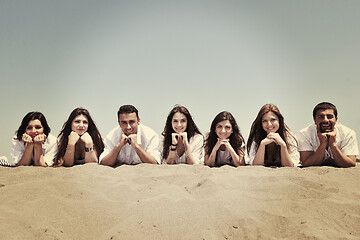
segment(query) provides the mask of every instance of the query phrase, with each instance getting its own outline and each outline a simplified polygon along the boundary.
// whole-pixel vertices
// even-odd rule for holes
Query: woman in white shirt
[[[260,110],[252,125],[248,139],[247,148],[249,155],[249,164],[254,165],[277,166],[277,167],[286,166],[296,166],[299,160],[299,154],[297,150],[297,141],[295,135],[290,130],[284,122],[284,119],[279,110],[274,104],[265,104]]]
[[[75,108],[71,113],[68,119],[64,124],[62,129],[58,137],[58,153],[56,154],[55,163],[58,166],[72,166],[75,164],[81,164],[86,163],[93,162],[97,163],[100,155],[104,149],[104,144],[102,140],[101,136],[96,126],[89,113],[87,109],[81,108]]]
[[[162,162],[166,164],[177,164],[181,163],[192,164],[196,164],[203,163],[203,149],[204,139],[198,128],[193,120],[191,115],[187,108],[183,106],[176,105],[170,112],[167,118],[165,126],[162,135],[161,147],[160,148],[162,151]]]
[[[50,134],[50,127],[49,127],[45,117],[42,113],[38,112],[28,112],[22,120],[21,124],[17,131],[16,130],[16,135],[13,139],[12,144],[12,152],[11,154],[14,160],[13,164],[17,166],[31,165],[40,166],[49,166],[53,165],[53,161],[56,151],[56,138]]]
[[[210,130],[205,142],[205,165],[212,166],[210,167],[216,166],[229,165],[236,166],[245,165],[244,154],[245,146],[245,142],[243,137],[241,134],[238,126],[235,119],[231,113],[226,111],[222,111],[216,116],[212,122]]]

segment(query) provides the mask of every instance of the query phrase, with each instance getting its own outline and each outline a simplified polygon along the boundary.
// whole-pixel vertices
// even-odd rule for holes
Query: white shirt
[[[337,146],[343,154],[356,156],[359,155],[358,146],[355,132],[349,128],[337,122],[334,127],[336,134],[336,144]],[[317,126],[314,124],[312,124],[307,127],[301,130],[298,136],[299,144],[299,151],[311,151],[316,152],[316,151],[320,145],[320,141],[317,135]],[[324,160],[330,158],[334,159],[332,152],[330,147],[325,150]]]
[[[196,164],[203,164],[204,162],[204,137],[200,134],[196,133],[193,137],[191,137],[189,141],[189,145],[190,151],[194,159]],[[175,159],[175,164],[186,163],[185,154],[185,153],[180,157],[179,158],[178,154],[176,150]],[[160,151],[162,152],[163,150],[164,140],[164,136],[161,136],[161,140]],[[162,161],[163,164],[167,164],[164,158]],[[162,157],[162,153],[161,154]]]
[[[57,142],[56,137],[52,136],[54,135],[49,134],[46,139],[42,145],[42,151],[45,163],[49,166],[52,166],[54,162],[55,155],[57,152]],[[14,161],[9,164],[14,165],[15,165],[19,162],[23,155],[25,151],[26,144],[22,141],[19,141],[15,135],[12,141],[12,148],[11,155]],[[32,159],[33,161],[33,157],[32,155]]]
[[[156,160],[160,165],[161,161],[159,147],[159,142],[160,142],[158,134],[150,128],[144,125],[139,124],[138,128],[137,137],[137,142],[142,149],[156,159]],[[129,164],[129,165],[142,163],[141,159],[137,154],[133,147],[129,144],[125,144],[121,149],[118,155],[116,160],[118,164]],[[99,156],[99,164],[105,156],[109,154],[119,141],[123,133],[119,125],[117,127],[110,131],[106,137],[104,142],[105,146],[103,153]]]
[[[289,150],[289,154],[294,166],[295,167],[299,165],[300,157],[297,147],[297,144],[295,135],[291,136],[292,135],[288,135],[288,141],[290,145]],[[248,162],[246,162],[250,165],[253,165],[253,161],[255,157],[256,153],[255,147],[256,143],[253,141],[251,145],[250,150],[248,154],[249,156]]]

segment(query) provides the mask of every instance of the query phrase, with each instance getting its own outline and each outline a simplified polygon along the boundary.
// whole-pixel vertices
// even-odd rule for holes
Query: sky
[[[285,119],[285,123],[296,133],[313,122],[312,111],[316,104],[327,100],[337,106],[339,114],[338,121],[360,133],[359,89],[360,85],[360,0],[236,0],[147,1],[93,0],[0,0],[0,108],[2,112],[0,134],[0,154],[10,158],[11,141],[23,118],[29,111],[40,111],[46,116],[52,134],[57,136],[72,110],[79,106],[89,110],[103,137],[117,125],[117,109],[124,104],[131,104],[137,107],[142,123],[161,133],[170,110],[178,103],[187,107],[204,136],[208,132],[213,119],[221,111],[230,111],[235,117],[245,139],[260,108],[267,103],[273,103],[277,105]]]

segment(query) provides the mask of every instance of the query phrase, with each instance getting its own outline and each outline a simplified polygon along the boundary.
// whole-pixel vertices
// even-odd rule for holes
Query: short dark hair
[[[318,110],[321,110],[332,109],[334,112],[335,117],[337,117],[337,110],[336,106],[331,103],[327,102],[322,102],[318,104],[314,107],[313,112],[313,116],[314,120],[316,116]]]
[[[137,118],[139,119],[138,110],[132,105],[122,105],[119,109],[117,113],[118,118],[119,120],[119,115],[122,114],[123,114],[126,113],[124,114],[136,113]]]

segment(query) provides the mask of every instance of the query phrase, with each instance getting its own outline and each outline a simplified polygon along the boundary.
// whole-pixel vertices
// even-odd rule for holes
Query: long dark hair
[[[48,136],[51,130],[48,124],[44,115],[40,112],[37,112],[33,111],[35,112],[30,112],[26,114],[22,120],[20,127],[18,129],[15,134],[16,134],[16,139],[20,141],[22,140],[22,136],[26,131],[26,129],[30,121],[38,119],[41,123],[43,128],[44,128],[44,133],[47,137]]]
[[[88,129],[87,131],[93,140],[94,146],[97,152],[98,156],[98,158],[103,151],[104,149],[104,144],[102,140],[101,135],[98,130],[88,111],[89,110],[87,110],[83,108],[75,108],[71,113],[68,119],[63,125],[62,129],[59,135],[58,136],[58,151],[55,158],[55,164],[59,164],[59,161],[65,154],[68,142],[68,137],[70,134],[72,130],[72,123],[75,117],[82,115],[86,116],[88,120]]]
[[[245,144],[245,141],[243,137],[237,124],[235,119],[231,113],[226,111],[223,111],[216,115],[214,119],[211,124],[210,130],[205,141],[205,149],[206,155],[210,155],[213,149],[217,142],[218,137],[215,130],[216,130],[216,125],[220,122],[227,120],[231,123],[233,132],[230,136],[229,139],[230,144],[237,154],[238,149],[240,149],[243,154],[243,150],[241,147],[244,142]]]
[[[163,153],[163,158],[167,158],[169,152],[169,148],[172,142],[172,138],[171,134],[175,132],[172,127],[172,119],[175,113],[179,112],[185,115],[187,120],[187,127],[186,129],[188,140],[196,134],[196,133],[201,134],[201,133],[193,120],[193,119],[190,113],[186,107],[179,105],[175,105],[175,106],[170,112],[166,120],[165,126],[163,131],[162,134],[164,136]]]
[[[262,124],[262,118],[266,113],[271,112],[272,112],[278,117],[279,121],[279,128],[277,132],[285,142],[288,150],[290,150],[289,137],[291,137],[296,141],[295,137],[294,136],[291,132],[287,125],[284,123],[284,119],[278,108],[278,107],[273,104],[265,104],[260,110],[256,118],[252,124],[247,144],[247,148],[248,154],[250,151],[250,147],[251,149],[252,142],[255,142],[255,151],[257,151],[261,141],[267,136],[267,132],[263,129]]]

